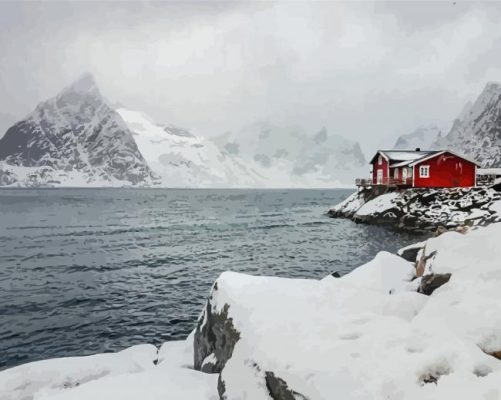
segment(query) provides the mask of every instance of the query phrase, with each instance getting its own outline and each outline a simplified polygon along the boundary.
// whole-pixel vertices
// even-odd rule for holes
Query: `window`
[[[399,173],[398,168],[395,168],[394,171],[394,179],[398,179],[399,175]]]
[[[420,166],[419,169],[419,174],[421,178],[428,178],[430,175],[429,170],[429,166],[425,165],[427,166]]]
[[[381,155],[379,155],[378,160],[378,165],[382,165],[382,159]]]

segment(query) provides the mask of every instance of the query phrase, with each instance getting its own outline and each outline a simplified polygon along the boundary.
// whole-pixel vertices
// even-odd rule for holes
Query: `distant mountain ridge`
[[[361,173],[366,173],[366,160],[358,142],[347,139],[339,135],[329,133],[325,127],[312,134],[300,126],[278,126],[268,121],[262,121],[244,127],[239,132],[229,132],[215,139],[219,146],[227,152],[240,157],[247,164],[251,164],[263,175],[273,175],[271,185],[278,185],[280,181],[290,181],[289,186],[308,186],[325,187],[344,182],[351,183],[355,177]]]
[[[7,130],[0,142],[0,184],[18,184],[22,186],[56,185],[67,186],[100,186],[147,185],[154,181],[154,175],[139,151],[131,132],[118,114],[105,101],[91,75],[86,74],[76,82],[64,89],[55,97],[40,103],[33,112]]]
[[[433,144],[441,135],[441,130],[437,126],[433,125],[429,125],[427,126],[423,126],[418,128],[412,132],[398,137],[392,149],[399,150],[412,150],[418,148],[425,150],[433,148]]]
[[[276,126],[268,122],[260,122],[245,127],[234,134],[230,133],[214,139],[197,136],[183,128],[155,122],[144,113],[127,109],[118,102],[111,105],[103,98],[92,76],[87,73],[52,99],[41,102],[34,111],[11,127],[0,140],[0,186],[150,186],[173,187],[278,187],[282,188],[303,187],[332,187],[349,185],[355,176],[366,172],[366,161],[358,143],[329,133],[325,127],[313,133],[297,127]]]
[[[453,124],[449,132],[446,136],[437,139],[432,145],[437,148],[448,148],[455,150],[471,157],[481,163],[483,167],[501,167],[501,83],[495,82],[489,82],[474,103],[465,107]]]

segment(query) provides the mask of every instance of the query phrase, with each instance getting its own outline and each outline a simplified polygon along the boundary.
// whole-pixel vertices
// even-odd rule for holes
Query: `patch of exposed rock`
[[[225,304],[220,312],[215,311],[211,302],[213,295],[211,294],[203,313],[199,320],[195,331],[194,340],[194,368],[203,372],[210,373],[220,373],[227,361],[231,356],[236,343],[240,338],[240,333],[234,328],[232,318],[228,316],[229,305]],[[213,287],[212,291],[217,291],[217,281]]]

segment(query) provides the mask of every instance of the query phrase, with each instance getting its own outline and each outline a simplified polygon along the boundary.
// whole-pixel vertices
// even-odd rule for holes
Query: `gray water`
[[[296,278],[321,278],[334,271],[345,273],[366,262],[382,249],[393,251],[421,238],[390,231],[381,227],[358,225],[348,220],[327,218],[325,211],[351,194],[350,190],[204,190],[62,189],[18,190],[4,189],[0,191],[0,368],[52,357],[80,355],[119,350],[137,343],[152,343],[158,345],[167,340],[183,338],[192,330],[214,280],[224,270]]]

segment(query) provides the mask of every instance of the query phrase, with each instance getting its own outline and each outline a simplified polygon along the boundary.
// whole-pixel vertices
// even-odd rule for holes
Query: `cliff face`
[[[455,121],[450,131],[446,136],[438,138],[432,145],[433,148],[448,148],[459,152],[469,156],[481,163],[483,167],[501,167],[501,84],[496,82],[489,82],[474,103],[470,106],[466,107]]]

